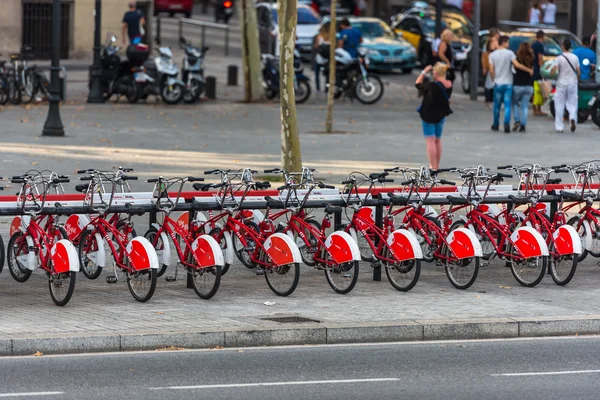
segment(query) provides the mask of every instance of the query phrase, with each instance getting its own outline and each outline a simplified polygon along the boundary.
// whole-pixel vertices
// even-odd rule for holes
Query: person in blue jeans
[[[594,51],[590,48],[590,44],[591,40],[590,37],[584,37],[582,41],[582,46],[572,51],[578,58],[580,67],[581,74],[580,79],[583,81],[591,79],[591,71],[592,65],[596,65],[596,55]],[[590,62],[585,65],[584,62],[585,58]]]
[[[491,54],[489,58],[490,62],[490,75],[494,82],[494,99],[492,131],[498,131],[500,120],[500,109],[502,104],[504,104],[504,133],[510,133],[510,125],[512,104],[514,79],[512,70],[513,66],[517,69],[525,71],[531,71],[531,69],[523,65],[516,60],[516,56],[512,51],[508,49],[509,43],[509,36],[501,36],[498,41],[498,49]]]
[[[444,125],[446,121],[446,117],[453,112],[450,108],[449,101],[452,91],[452,82],[446,78],[448,67],[446,64],[439,62],[432,66],[427,66],[420,74],[415,83],[416,87],[423,98],[422,103],[418,110],[422,121],[423,134],[426,140],[427,149],[427,153],[431,169],[438,171],[441,159],[442,151],[441,139]],[[432,70],[432,79],[425,78]]]
[[[528,117],[528,108],[530,100],[534,92],[533,82],[534,84],[534,69],[533,71],[535,57],[531,44],[527,42],[522,42],[516,54],[516,60],[521,64],[530,69],[529,70],[515,69],[513,91],[513,96],[512,100],[513,104],[514,121],[513,132],[526,132],[526,128]]]

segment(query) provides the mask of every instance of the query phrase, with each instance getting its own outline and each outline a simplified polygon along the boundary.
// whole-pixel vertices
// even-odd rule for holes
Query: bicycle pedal
[[[265,273],[264,269],[260,268],[256,268],[254,271],[256,275],[264,275]]]
[[[165,279],[168,282],[175,282],[177,280],[175,276],[166,276]]]
[[[373,258],[372,257],[369,261],[372,268],[374,268],[381,267],[382,265],[380,261],[380,260]]]
[[[107,283],[111,284],[119,282],[117,276],[113,275],[114,276],[107,276],[106,279]]]

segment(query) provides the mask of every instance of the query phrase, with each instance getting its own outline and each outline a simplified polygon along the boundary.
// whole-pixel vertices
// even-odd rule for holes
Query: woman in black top
[[[447,78],[448,79],[453,82],[455,78],[453,59],[454,58],[452,46],[453,34],[449,29],[445,29],[441,34],[440,38],[441,40],[438,51],[438,55],[439,61],[446,63],[448,67]]]
[[[416,81],[416,86],[423,98],[422,103],[418,110],[422,120],[423,133],[426,139],[427,153],[431,169],[438,170],[442,153],[441,138],[444,124],[447,116],[452,113],[449,103],[449,98],[452,92],[452,82],[446,79],[446,75],[448,67],[446,64],[439,62],[432,66],[427,66],[421,73]],[[426,74],[433,70],[432,80],[426,78]]]
[[[534,64],[534,53],[531,44],[523,41],[520,45],[516,55],[517,61],[529,69],[525,71],[516,67],[514,76],[513,97],[512,101],[513,107],[514,122],[513,131],[525,132],[528,118],[528,107],[534,92],[534,80],[533,78],[534,72],[533,68]]]

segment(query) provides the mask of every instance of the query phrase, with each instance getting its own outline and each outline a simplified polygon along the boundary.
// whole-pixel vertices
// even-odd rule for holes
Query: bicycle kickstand
[[[177,263],[177,265],[175,267],[175,271],[174,275],[170,276],[166,276],[165,279],[168,282],[175,282],[177,279],[179,267],[179,263]]]

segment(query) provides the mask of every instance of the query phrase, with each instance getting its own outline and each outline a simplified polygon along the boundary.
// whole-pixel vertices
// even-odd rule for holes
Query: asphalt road
[[[0,358],[0,398],[83,399],[275,399],[287,398],[302,399],[533,399],[597,399],[600,373],[600,336],[520,340],[469,341],[276,348],[268,348],[184,351]]]

